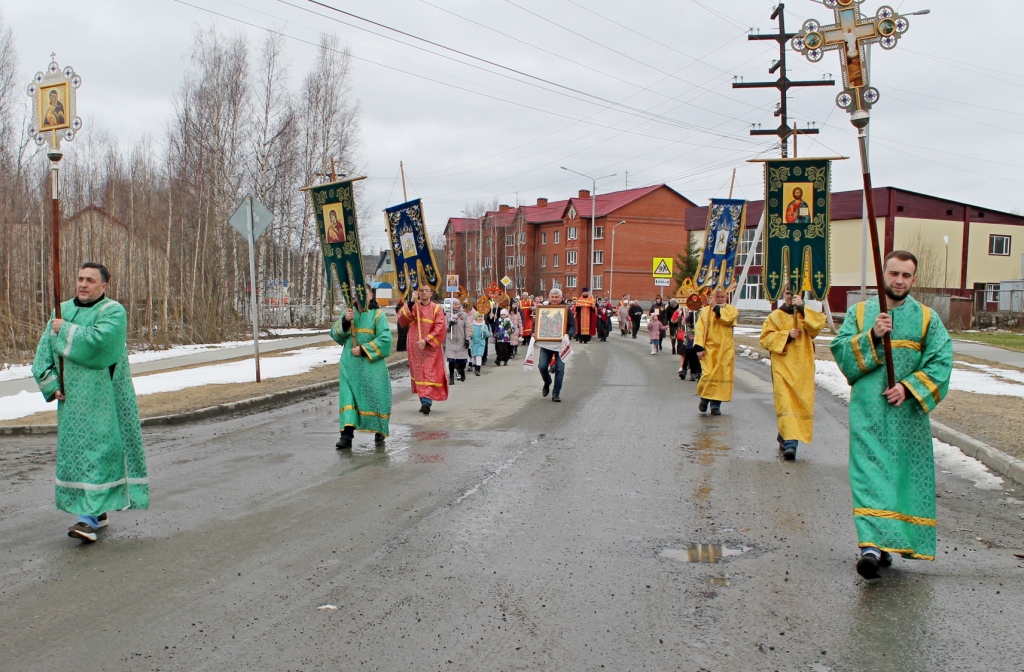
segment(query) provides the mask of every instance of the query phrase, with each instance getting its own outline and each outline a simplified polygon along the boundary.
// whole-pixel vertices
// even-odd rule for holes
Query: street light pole
[[[612,227],[611,235],[612,239],[611,260],[611,266],[609,288],[609,297],[614,300],[613,286],[614,276],[615,234],[615,230],[620,226],[626,224],[625,219]]]
[[[596,181],[616,176],[618,174],[612,174],[596,178],[565,167],[561,165],[561,169],[584,177],[592,181],[591,197],[592,201],[590,239],[590,244],[589,253],[590,257],[589,272],[589,285],[593,285],[594,263],[594,246],[595,240],[594,236],[595,232],[596,212]]]

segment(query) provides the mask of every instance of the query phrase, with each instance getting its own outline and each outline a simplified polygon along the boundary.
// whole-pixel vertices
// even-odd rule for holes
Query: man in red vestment
[[[445,401],[448,396],[448,385],[444,365],[443,345],[446,329],[446,321],[443,309],[440,305],[432,302],[433,290],[428,286],[423,286],[412,293],[412,300],[402,305],[398,313],[398,325],[404,327],[408,327],[408,359],[411,377],[412,391],[419,397],[421,404],[420,412],[429,415],[433,401]]]
[[[588,286],[582,289],[582,296],[576,300],[575,307],[575,316],[577,328],[576,339],[582,343],[588,343],[592,336],[596,334],[597,319],[596,302],[590,295]]]

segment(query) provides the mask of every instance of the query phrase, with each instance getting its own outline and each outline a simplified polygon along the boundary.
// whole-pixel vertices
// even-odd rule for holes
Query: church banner
[[[397,278],[397,288],[402,298],[406,300],[411,292],[423,285],[431,286],[436,293],[440,292],[441,280],[426,231],[421,200],[418,199],[385,209],[390,249]]]
[[[740,242],[745,224],[747,201],[738,199],[712,199],[708,209],[708,215],[702,260],[696,275],[696,284],[697,288],[712,287],[731,288],[735,281],[735,270]]]
[[[767,300],[774,301],[779,299],[787,285],[797,292],[810,291],[816,300],[825,300],[830,286],[829,229],[830,205],[830,159],[781,159],[765,161],[766,208],[765,215],[766,230],[762,274],[762,282]]]
[[[354,179],[304,188],[310,192],[315,217],[318,236],[321,243],[329,291],[333,292],[334,282],[338,284],[347,304],[359,311],[366,310],[368,296],[362,262],[353,192]]]

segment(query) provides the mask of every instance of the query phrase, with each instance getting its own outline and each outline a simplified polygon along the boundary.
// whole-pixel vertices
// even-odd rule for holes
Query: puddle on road
[[[441,431],[437,430],[433,431],[428,431],[424,430],[422,431],[416,431],[412,432],[412,437],[418,441],[446,441],[450,439],[450,433],[446,431]]]
[[[716,458],[723,455],[730,450],[729,446],[722,443],[714,436],[708,433],[703,432],[697,435],[694,443],[683,443],[679,446],[681,450],[691,453],[696,461],[702,466],[709,466],[714,462]]]
[[[737,556],[750,550],[750,547],[731,548],[716,544],[698,544],[689,544],[686,549],[662,549],[657,556],[667,559],[689,563],[706,563],[711,564],[720,562],[722,559]]]

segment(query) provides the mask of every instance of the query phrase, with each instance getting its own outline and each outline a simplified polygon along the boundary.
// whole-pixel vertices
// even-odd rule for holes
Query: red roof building
[[[558,286],[569,297],[580,295],[583,287],[589,287],[598,296],[620,296],[626,292],[637,298],[648,299],[662,292],[653,285],[652,262],[655,257],[676,257],[686,250],[686,211],[695,205],[666,184],[591,196],[589,190],[581,190],[576,197],[557,201],[538,199],[537,204],[515,208],[504,206],[477,219],[450,218],[445,229],[448,273],[459,273],[461,283],[471,295],[479,295],[493,281],[510,278],[509,292],[543,294]]]

